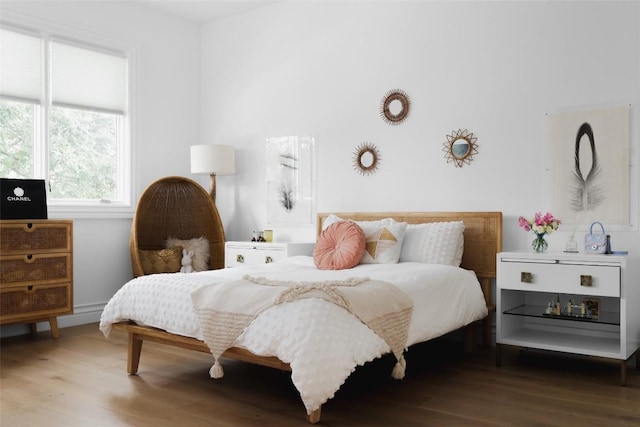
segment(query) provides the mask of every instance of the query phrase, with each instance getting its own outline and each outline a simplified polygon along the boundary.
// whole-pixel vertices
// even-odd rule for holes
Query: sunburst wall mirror
[[[380,153],[378,149],[375,145],[368,142],[364,142],[356,147],[354,152],[353,163],[354,170],[362,175],[374,174],[378,167],[380,160]]]
[[[453,162],[456,167],[462,167],[464,163],[469,164],[473,159],[473,155],[478,153],[476,143],[477,139],[472,132],[468,132],[467,129],[462,130],[460,129],[457,131],[452,131],[451,134],[446,136],[447,140],[444,144],[443,150],[448,163]]]
[[[408,117],[410,110],[410,99],[407,93],[399,89],[393,89],[385,94],[380,103],[380,115],[389,125],[397,125],[403,122]]]

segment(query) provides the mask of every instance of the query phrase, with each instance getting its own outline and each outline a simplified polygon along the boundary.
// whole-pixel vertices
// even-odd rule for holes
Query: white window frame
[[[101,52],[123,56],[127,61],[126,89],[127,93],[127,108],[123,118],[123,141],[119,148],[122,164],[122,173],[117,175],[118,185],[123,193],[121,201],[97,200],[75,200],[47,199],[49,217],[66,218],[132,218],[134,211],[133,189],[135,184],[133,170],[134,158],[133,142],[135,115],[135,97],[132,83],[135,75],[135,48],[131,42],[54,23],[7,12],[0,19],[0,27],[38,37],[48,42],[54,40]],[[41,140],[34,143],[34,152],[35,162],[42,162],[40,170],[44,170],[48,175],[48,154],[40,152],[37,156],[37,151],[48,144],[48,106],[50,106],[49,75],[46,71],[43,75],[41,99],[41,105],[34,107],[40,111],[34,115],[34,140]],[[48,50],[45,49],[45,69],[48,65]],[[33,177],[43,179],[48,181],[47,177]]]

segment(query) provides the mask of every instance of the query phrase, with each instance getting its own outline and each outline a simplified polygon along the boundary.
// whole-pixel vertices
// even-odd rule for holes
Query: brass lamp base
[[[216,199],[216,175],[215,173],[211,173],[210,176],[210,195],[214,203],[215,203]]]

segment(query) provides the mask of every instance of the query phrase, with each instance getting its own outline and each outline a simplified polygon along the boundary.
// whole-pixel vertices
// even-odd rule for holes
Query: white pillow
[[[462,259],[464,247],[464,225],[463,221],[454,221],[450,222],[441,222],[418,224],[408,224],[399,260],[402,262],[410,261],[434,264],[440,264],[456,266],[460,266]]]
[[[407,222],[398,222],[390,218],[380,220],[374,221],[353,221],[364,230],[366,241],[365,252],[360,262],[361,264],[374,263],[382,264],[391,263],[398,263],[407,226]],[[338,216],[331,214],[325,220],[323,224],[323,229],[325,229],[330,225],[341,220]]]

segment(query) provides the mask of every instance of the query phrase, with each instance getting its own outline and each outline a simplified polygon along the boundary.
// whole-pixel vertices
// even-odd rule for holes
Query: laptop
[[[48,219],[45,181],[40,179],[20,179],[0,178],[0,219]]]

